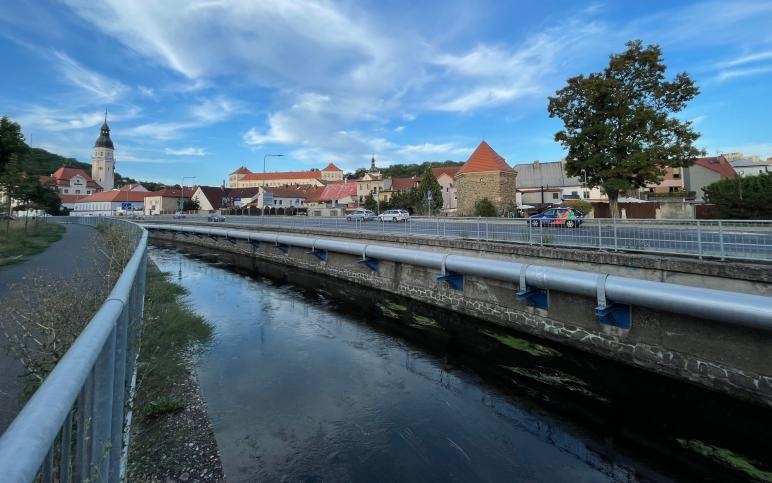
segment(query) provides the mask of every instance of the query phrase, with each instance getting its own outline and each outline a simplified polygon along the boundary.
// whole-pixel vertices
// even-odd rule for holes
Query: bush
[[[742,177],[720,180],[704,188],[706,202],[714,204],[721,218],[732,219],[767,219],[772,218],[772,173],[765,173],[756,176]]]
[[[474,210],[474,216],[485,217],[496,217],[498,214],[496,207],[493,204],[488,198],[482,198],[475,203]]]
[[[561,207],[568,207],[573,208],[579,211],[586,216],[591,212],[593,208],[591,203],[587,201],[583,200],[568,200],[561,203]]]

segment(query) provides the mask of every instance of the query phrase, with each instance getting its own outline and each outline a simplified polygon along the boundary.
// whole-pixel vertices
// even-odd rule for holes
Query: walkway
[[[9,307],[20,302],[19,294],[27,292],[34,287],[39,287],[42,281],[51,282],[67,281],[76,283],[84,290],[95,289],[94,282],[98,283],[99,268],[105,266],[96,262],[101,256],[93,254],[100,253],[96,248],[100,246],[101,238],[96,230],[85,225],[67,224],[65,233],[61,240],[55,243],[43,252],[20,264],[0,267],[0,322],[6,322],[5,326],[10,328],[9,319]],[[23,382],[20,378],[24,371],[23,366],[8,349],[8,341],[6,333],[0,329],[0,434],[2,434],[21,408],[18,398]]]

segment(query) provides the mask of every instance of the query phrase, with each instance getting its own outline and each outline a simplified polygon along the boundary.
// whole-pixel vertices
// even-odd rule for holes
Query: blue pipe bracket
[[[310,251],[306,252],[307,254],[315,256],[321,261],[326,261],[327,259],[328,252],[325,250],[319,250],[313,249]]]
[[[609,274],[599,274],[597,281],[596,289],[597,295],[597,305],[595,309],[596,316],[601,324],[617,327],[622,329],[629,330],[631,326],[632,312],[632,306],[627,304],[616,303],[607,299],[605,292],[605,284]]]
[[[281,251],[286,255],[288,255],[289,247],[288,245],[282,243],[276,242],[274,246],[277,249]]]
[[[375,272],[379,272],[380,265],[380,261],[376,259],[370,258],[366,258],[362,259],[357,262],[359,264],[366,265],[371,271]]]
[[[260,241],[259,240],[249,239],[249,243],[256,249],[259,249],[260,245]]]
[[[447,272],[444,274],[436,277],[437,282],[447,282],[450,287],[455,290],[460,291],[464,291],[464,278],[462,274],[453,272]]]
[[[528,287],[526,280],[526,273],[529,266],[526,264],[521,267],[520,273],[519,290],[516,294],[517,300],[522,301],[528,306],[537,308],[539,309],[548,310],[549,306],[549,299],[547,289],[541,289]]]

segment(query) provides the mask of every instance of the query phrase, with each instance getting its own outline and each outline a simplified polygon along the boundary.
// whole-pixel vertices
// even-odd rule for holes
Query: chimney
[[[534,159],[533,164],[534,169],[536,169],[540,168],[540,164],[539,160],[535,160]]]

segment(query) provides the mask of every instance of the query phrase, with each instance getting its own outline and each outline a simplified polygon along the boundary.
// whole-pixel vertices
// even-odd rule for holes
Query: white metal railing
[[[271,216],[235,216],[226,216],[226,224],[237,224],[322,230],[382,233],[401,235],[469,239],[544,246],[567,247],[607,251],[623,251],[727,259],[772,261],[772,220],[645,220],[584,218],[579,226],[572,227],[536,225],[528,219],[471,218],[449,217],[413,217],[409,223],[383,223],[376,221],[348,221],[343,217]],[[189,215],[183,219],[160,216],[148,217],[145,221],[206,222],[206,215]]]
[[[4,482],[30,482],[39,477],[43,482],[96,481],[119,481],[126,457],[124,437],[128,429],[124,423],[128,398],[132,391],[131,382],[136,366],[138,330],[144,307],[147,231],[135,224],[104,217],[67,217],[48,220],[65,223],[79,223],[94,226],[103,223],[120,224],[136,244],[133,254],[106,300],[53,370],[0,438],[0,473]]]

